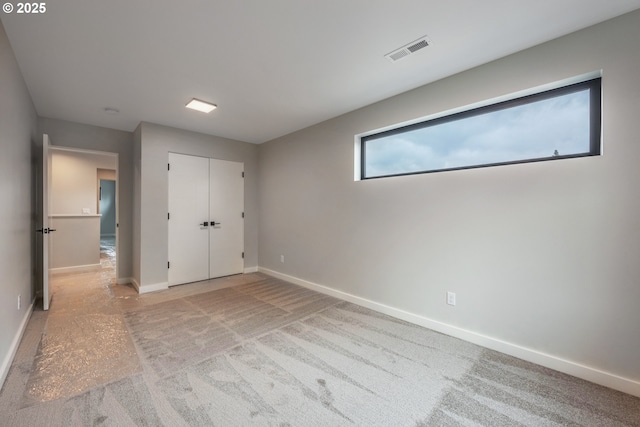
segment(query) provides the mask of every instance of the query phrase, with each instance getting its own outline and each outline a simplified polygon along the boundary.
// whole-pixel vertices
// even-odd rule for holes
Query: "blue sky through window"
[[[434,125],[367,140],[365,147],[365,169],[367,178],[371,177],[474,166],[552,157],[556,151],[560,155],[570,155],[590,152],[590,89],[579,91],[526,104],[488,112]]]

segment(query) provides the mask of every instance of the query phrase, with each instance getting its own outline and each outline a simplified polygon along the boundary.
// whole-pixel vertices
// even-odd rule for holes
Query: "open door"
[[[42,176],[40,201],[41,203],[40,211],[41,219],[41,228],[35,231],[41,233],[42,238],[40,238],[42,255],[42,266],[41,276],[43,303],[43,309],[48,310],[50,305],[49,282],[49,234],[55,231],[49,227],[49,185],[51,169],[51,162],[49,154],[49,148],[50,144],[48,135],[44,133],[43,137],[42,158],[41,168]]]

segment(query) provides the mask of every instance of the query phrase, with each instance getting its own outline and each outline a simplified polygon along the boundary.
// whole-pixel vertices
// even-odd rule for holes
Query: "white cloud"
[[[589,95],[588,90],[576,93],[470,117],[368,141],[366,145],[366,174],[371,177],[376,176],[469,166],[546,157],[552,156],[557,149],[560,155],[582,153],[589,150]]]

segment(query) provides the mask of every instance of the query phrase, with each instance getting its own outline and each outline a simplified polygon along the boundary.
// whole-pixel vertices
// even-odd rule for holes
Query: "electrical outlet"
[[[19,311],[21,308],[21,295],[18,295],[18,307],[17,307]]]
[[[447,292],[447,304],[450,305],[455,306],[456,304],[456,294],[453,292]]]
[[[282,263],[286,262],[285,261],[284,255],[281,255],[280,258],[280,262]]]

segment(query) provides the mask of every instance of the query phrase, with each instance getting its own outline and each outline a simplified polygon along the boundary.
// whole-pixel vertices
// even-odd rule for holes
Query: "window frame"
[[[359,175],[355,177],[359,180],[367,180],[399,176],[434,173],[526,163],[594,156],[600,156],[602,151],[601,133],[602,125],[602,76],[597,76],[581,81],[513,98],[443,115],[424,119],[408,124],[392,128],[365,134],[359,137]],[[366,148],[367,142],[382,138],[468,118],[546,100],[581,91],[589,88],[589,151],[585,152],[517,160],[455,167],[388,174],[366,177]]]

